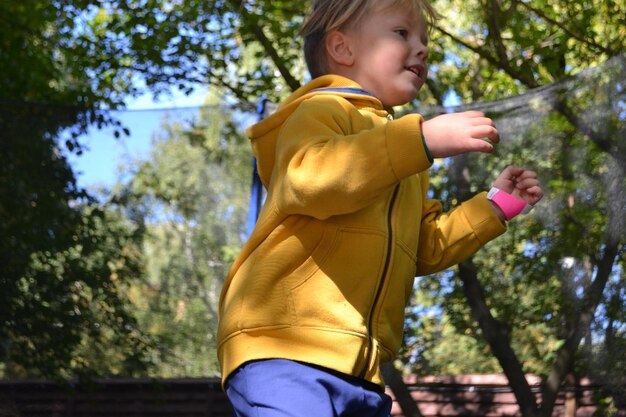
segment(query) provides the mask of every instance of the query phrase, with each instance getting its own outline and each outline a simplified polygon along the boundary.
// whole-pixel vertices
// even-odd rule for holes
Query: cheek
[[[365,45],[366,51],[374,57],[379,64],[388,66],[398,62],[403,62],[408,55],[409,51],[403,44],[389,39],[385,39]]]
[[[404,55],[398,50],[390,49],[386,49],[388,50],[381,51],[372,62],[376,65],[376,69],[382,72],[386,72],[395,71],[404,67],[406,59]]]
[[[399,67],[403,68],[406,64],[409,57],[409,49],[401,45],[396,45],[393,47],[389,47],[387,50],[386,65],[395,67]]]

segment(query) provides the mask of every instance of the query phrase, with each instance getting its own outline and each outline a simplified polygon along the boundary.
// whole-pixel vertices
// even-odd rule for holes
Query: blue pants
[[[237,369],[228,379],[226,385],[226,393],[238,417],[389,417],[393,401],[374,384],[357,378],[321,368],[283,359],[271,359],[246,363]]]

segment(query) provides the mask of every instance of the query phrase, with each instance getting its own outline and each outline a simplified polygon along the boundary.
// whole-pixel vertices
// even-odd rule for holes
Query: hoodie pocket
[[[320,245],[303,266],[301,272],[306,270],[306,274],[298,274],[301,278],[291,289],[291,297],[296,324],[300,326],[331,328],[362,333],[366,332],[365,318],[369,312],[375,292],[382,274],[386,244],[385,234],[371,229],[351,228],[338,228],[331,234],[325,236],[325,245]]]
[[[235,312],[238,307],[240,313],[231,313],[238,317],[237,329],[252,329],[293,326],[296,322],[293,298],[291,292],[292,288],[305,281],[319,269],[318,263],[323,261],[332,250],[336,234],[336,226],[324,227],[304,217],[292,217],[275,229],[241,266],[230,286],[227,300]]]

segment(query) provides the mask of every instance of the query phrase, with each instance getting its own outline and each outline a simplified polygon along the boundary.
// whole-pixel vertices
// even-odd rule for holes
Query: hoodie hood
[[[298,89],[279,105],[275,112],[258,123],[249,127],[246,132],[251,142],[252,149],[257,161],[257,167],[260,178],[267,189],[275,161],[276,141],[281,128],[286,120],[302,102],[316,95],[325,94],[340,96],[356,104],[360,107],[369,108],[384,115],[390,113],[383,109],[382,104],[378,99],[366,91],[362,89],[360,85],[349,79],[335,75],[326,75],[315,79]]]

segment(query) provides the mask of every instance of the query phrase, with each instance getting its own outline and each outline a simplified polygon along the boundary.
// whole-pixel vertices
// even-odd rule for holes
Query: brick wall
[[[48,381],[0,381],[0,417],[231,417],[232,413],[227,399],[221,389],[219,379],[163,379],[159,380],[139,379],[100,380],[89,383],[66,384]],[[459,375],[453,376],[424,377],[406,376],[405,381],[410,392],[424,417],[480,416],[485,417],[520,416],[513,394],[504,375]],[[597,409],[597,395],[605,386],[583,378],[577,386],[565,387],[560,394],[554,412],[553,417],[591,417]],[[613,392],[622,392],[615,397],[620,410],[616,416],[626,417],[626,405],[623,401],[624,386]],[[528,381],[539,396],[539,377],[529,376]],[[395,402],[392,412],[392,417],[403,417],[399,407]],[[571,409],[576,414],[567,414],[565,409]]]

